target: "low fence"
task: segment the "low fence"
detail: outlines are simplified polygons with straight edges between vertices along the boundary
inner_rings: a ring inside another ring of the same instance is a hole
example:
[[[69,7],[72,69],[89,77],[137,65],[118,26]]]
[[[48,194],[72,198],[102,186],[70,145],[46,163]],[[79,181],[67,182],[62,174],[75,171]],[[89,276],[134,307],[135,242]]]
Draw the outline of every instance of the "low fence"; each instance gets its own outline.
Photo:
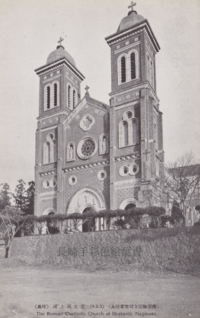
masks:
[[[45,235],[40,235],[14,238],[10,252],[10,258],[24,261],[30,264],[52,264],[65,265],[69,268],[87,268],[90,270],[109,268],[116,269],[122,266],[127,266],[127,268],[143,268],[148,267],[154,269],[161,268],[181,272],[188,272],[195,271],[199,268],[200,262],[200,246],[199,242],[200,234],[200,227],[189,227],[187,228],[164,228],[152,229],[130,230],[120,230],[67,234]]]

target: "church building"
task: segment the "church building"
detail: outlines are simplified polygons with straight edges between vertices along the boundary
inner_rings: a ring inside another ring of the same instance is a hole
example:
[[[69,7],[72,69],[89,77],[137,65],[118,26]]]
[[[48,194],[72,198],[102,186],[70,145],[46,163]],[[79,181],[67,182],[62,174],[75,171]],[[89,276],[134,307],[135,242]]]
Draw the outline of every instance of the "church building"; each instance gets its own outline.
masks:
[[[91,97],[87,85],[85,95],[81,99],[80,86],[85,76],[77,68],[74,58],[63,47],[60,40],[56,50],[49,54],[46,64],[34,70],[40,79],[39,90],[39,114],[36,135],[36,153],[35,176],[36,189],[35,194],[35,215],[39,216],[51,213],[66,214],[77,212],[84,213],[91,207],[96,211],[107,209],[128,209],[135,206],[142,207],[162,204],[155,198],[152,183],[164,173],[164,161],[162,119],[156,89],[156,54],[160,48],[156,38],[147,19],[136,13],[133,2],[127,15],[122,19],[116,32],[105,39],[111,50],[111,83],[110,102],[106,104]]]

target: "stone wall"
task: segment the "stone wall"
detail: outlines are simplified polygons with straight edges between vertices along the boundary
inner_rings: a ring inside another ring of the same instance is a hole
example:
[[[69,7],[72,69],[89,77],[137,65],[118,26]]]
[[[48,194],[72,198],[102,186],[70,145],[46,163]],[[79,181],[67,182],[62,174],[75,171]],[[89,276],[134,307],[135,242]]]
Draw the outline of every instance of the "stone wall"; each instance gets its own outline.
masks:
[[[187,227],[189,228],[155,229],[106,231],[69,234],[43,235],[14,238],[10,252],[10,258],[24,261],[30,264],[56,264],[65,265],[69,268],[103,269],[110,268],[115,270],[125,266],[127,268],[137,268],[166,269],[181,272],[190,272],[198,270],[200,263],[200,246],[199,242],[200,234],[200,227]]]

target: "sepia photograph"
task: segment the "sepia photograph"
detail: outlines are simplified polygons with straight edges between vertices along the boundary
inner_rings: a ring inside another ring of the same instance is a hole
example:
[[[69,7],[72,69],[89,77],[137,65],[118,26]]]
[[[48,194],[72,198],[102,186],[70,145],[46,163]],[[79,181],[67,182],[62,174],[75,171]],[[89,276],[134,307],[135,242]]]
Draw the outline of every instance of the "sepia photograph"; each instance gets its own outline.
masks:
[[[0,101],[1,105],[0,128],[1,169],[0,176],[0,318],[69,317],[80,318],[93,317],[141,317],[176,318],[199,317],[200,256],[200,105],[198,96],[200,84],[200,2],[196,0],[114,0],[0,0],[0,67]]]

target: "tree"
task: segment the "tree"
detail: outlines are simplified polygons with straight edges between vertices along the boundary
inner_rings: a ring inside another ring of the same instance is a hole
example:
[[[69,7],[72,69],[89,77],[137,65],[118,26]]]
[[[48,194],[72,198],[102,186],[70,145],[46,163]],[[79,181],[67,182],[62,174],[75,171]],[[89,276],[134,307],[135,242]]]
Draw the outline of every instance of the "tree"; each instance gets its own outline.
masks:
[[[174,224],[185,225],[185,219],[179,206],[179,203],[176,201],[174,201],[172,206],[171,213],[171,217],[174,223]]]
[[[23,227],[28,217],[29,216],[24,217],[22,214],[21,210],[19,208],[7,206],[4,210],[1,211],[0,216],[0,232],[3,239],[5,243],[5,251],[6,251],[5,256],[7,259],[9,252],[9,250],[11,246],[13,238],[18,231]]]
[[[15,189],[15,194],[13,194],[15,201],[17,209],[18,207],[22,212],[25,209],[26,205],[25,203],[26,199],[25,190],[26,192],[25,187],[25,183],[21,178],[19,181],[18,179],[18,183]]]
[[[31,182],[28,182],[29,187],[27,188],[26,193],[27,198],[26,203],[26,208],[24,212],[26,213],[24,214],[34,214],[34,202],[35,186],[35,182],[33,181],[29,181]]]
[[[19,181],[18,179],[18,184],[16,187],[14,197],[16,203],[16,207],[20,209],[24,215],[31,214],[35,213],[34,212],[34,199],[35,187],[35,183],[34,181],[28,182],[29,187],[26,190],[25,185],[26,184],[21,178]]]
[[[176,161],[165,166],[165,175],[153,184],[155,188],[155,192],[159,197],[159,199],[163,201],[166,205],[173,205],[174,202],[177,202],[179,210],[185,214],[187,207],[191,206],[192,201],[194,198],[196,191],[200,185],[200,164],[194,164],[194,157],[192,153],[187,153]]]
[[[10,188],[8,184],[6,183],[4,183],[1,191],[0,192],[0,211],[4,209],[5,209],[6,206],[10,206],[11,204],[10,199],[11,201],[10,195],[10,191],[9,193]]]

